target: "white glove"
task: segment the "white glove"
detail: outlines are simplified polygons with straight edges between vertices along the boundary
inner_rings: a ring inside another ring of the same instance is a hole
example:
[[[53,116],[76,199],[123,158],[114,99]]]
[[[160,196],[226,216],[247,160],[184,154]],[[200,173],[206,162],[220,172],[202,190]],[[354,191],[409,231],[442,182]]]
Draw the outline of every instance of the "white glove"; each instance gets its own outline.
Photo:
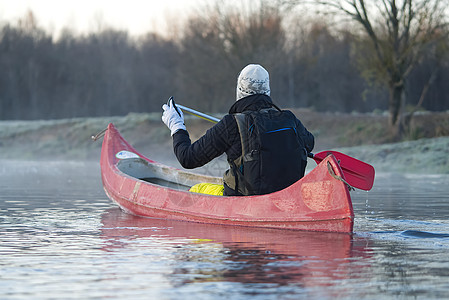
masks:
[[[179,114],[173,104],[173,100],[169,100],[169,105],[165,104],[161,107],[164,111],[162,115],[162,120],[165,124],[171,131],[171,136],[173,136],[177,131],[181,129],[186,130],[186,127],[184,123],[184,119],[182,111],[178,108]]]

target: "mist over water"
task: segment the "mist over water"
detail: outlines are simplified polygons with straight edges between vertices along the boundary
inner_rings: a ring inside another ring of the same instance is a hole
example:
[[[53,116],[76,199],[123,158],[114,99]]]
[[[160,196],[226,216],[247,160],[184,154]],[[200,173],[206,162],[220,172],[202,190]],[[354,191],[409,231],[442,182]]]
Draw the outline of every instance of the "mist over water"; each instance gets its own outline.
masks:
[[[175,299],[186,296],[201,299],[246,299],[351,298],[411,298],[440,299],[449,297],[448,271],[449,267],[448,175],[377,174],[373,190],[369,192],[357,191],[351,193],[356,217],[354,235],[259,229],[211,225],[142,218],[125,214],[108,199],[102,189],[98,162],[76,161],[40,161],[0,160],[0,299],[90,299],[94,298]]]

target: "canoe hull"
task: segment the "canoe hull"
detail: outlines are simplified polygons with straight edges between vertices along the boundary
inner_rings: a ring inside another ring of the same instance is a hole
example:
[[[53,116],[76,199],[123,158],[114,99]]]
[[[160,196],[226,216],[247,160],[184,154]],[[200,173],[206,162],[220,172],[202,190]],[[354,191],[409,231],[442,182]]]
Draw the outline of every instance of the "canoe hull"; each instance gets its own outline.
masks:
[[[332,155],[326,158],[313,170],[303,178],[288,188],[271,194],[241,197],[221,197],[192,193],[185,190],[153,183],[142,180],[143,174],[148,169],[152,169],[150,177],[161,178],[168,182],[174,182],[185,188],[197,182],[220,182],[219,178],[198,175],[162,165],[147,158],[140,154],[130,145],[123,138],[111,123],[104,137],[101,158],[101,169],[103,186],[107,195],[125,211],[135,215],[147,217],[205,223],[257,227],[336,232],[352,232],[354,218],[351,199],[346,184],[336,178],[344,177],[337,162]],[[124,159],[119,153],[129,153]]]

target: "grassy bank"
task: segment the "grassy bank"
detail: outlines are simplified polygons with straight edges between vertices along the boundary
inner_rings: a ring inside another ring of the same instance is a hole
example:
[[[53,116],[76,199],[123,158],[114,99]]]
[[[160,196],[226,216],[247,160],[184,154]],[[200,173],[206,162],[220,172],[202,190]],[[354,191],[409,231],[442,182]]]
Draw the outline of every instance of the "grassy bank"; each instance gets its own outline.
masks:
[[[339,150],[374,165],[377,171],[392,172],[435,173],[449,173],[449,161],[447,157],[449,146],[449,113],[417,114],[412,121],[411,128],[404,141],[392,144],[387,132],[387,117],[379,114],[342,114],[320,113],[298,109],[295,113],[316,138],[315,152],[328,149]],[[159,112],[150,114],[131,114],[121,117],[86,118],[40,121],[0,121],[0,159],[51,160],[99,160],[101,145],[101,141],[93,142],[90,137],[105,128],[112,121],[128,141],[138,149],[141,153],[159,161],[177,165],[174,159],[169,131],[161,121]],[[186,115],[186,124],[193,141],[201,136],[212,124]]]

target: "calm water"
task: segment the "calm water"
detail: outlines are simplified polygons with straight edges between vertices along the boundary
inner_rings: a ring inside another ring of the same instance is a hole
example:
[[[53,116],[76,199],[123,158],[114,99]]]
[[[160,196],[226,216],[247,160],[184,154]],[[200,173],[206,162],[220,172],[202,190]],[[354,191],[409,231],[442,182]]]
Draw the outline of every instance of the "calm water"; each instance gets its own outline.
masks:
[[[354,235],[253,229],[147,219],[131,216],[121,212],[105,195],[101,187],[98,166],[80,162],[64,163],[46,163],[0,160],[0,299],[196,299],[330,299],[337,298],[396,299],[400,298],[436,299],[449,298],[449,176],[413,176],[381,174],[377,176],[374,189],[368,193],[360,191],[352,192],[356,218]]]

